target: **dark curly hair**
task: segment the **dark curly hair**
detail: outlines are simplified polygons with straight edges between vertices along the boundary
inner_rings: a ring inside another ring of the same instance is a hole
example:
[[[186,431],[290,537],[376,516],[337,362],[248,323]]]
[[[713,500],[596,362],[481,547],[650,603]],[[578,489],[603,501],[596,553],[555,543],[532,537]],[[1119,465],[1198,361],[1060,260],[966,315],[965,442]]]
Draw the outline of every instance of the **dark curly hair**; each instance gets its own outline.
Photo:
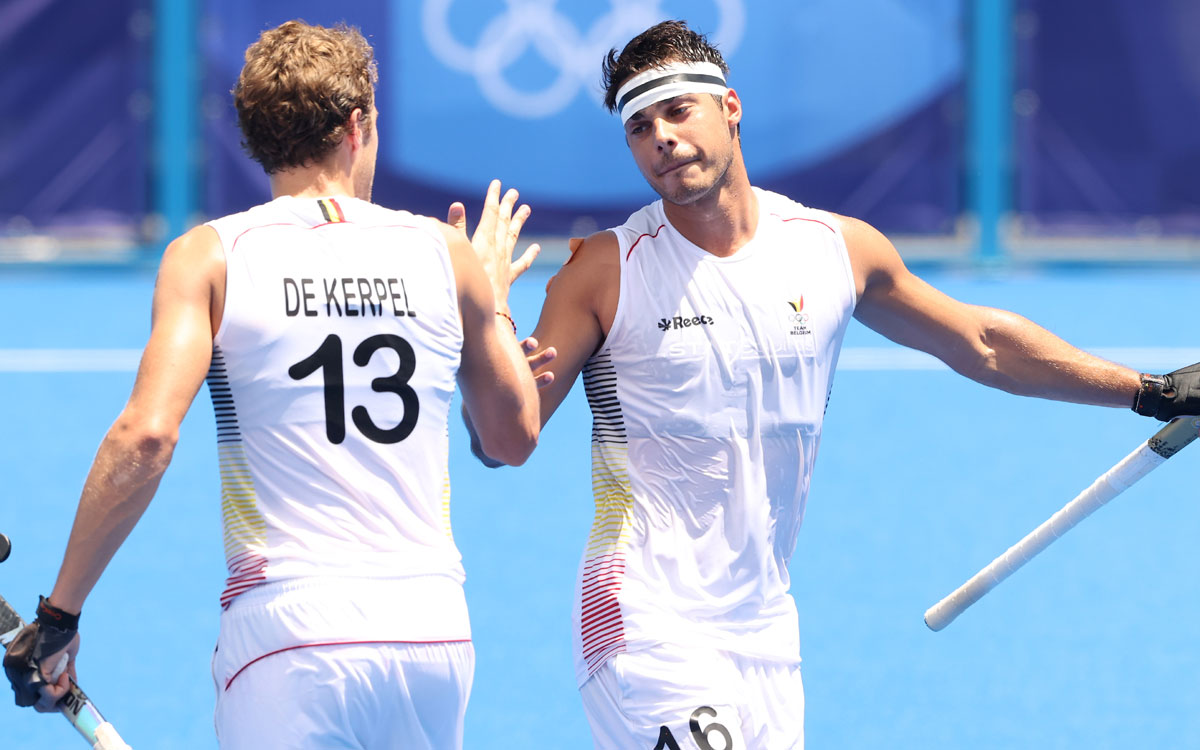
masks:
[[[628,42],[619,54],[615,48],[610,50],[602,64],[602,86],[605,91],[604,104],[611,113],[616,111],[618,91],[623,83],[637,73],[672,62],[707,62],[715,64],[728,76],[729,68],[719,51],[707,40],[706,36],[691,30],[684,21],[669,20],[651,27]]]
[[[356,107],[362,111],[362,127],[370,134],[377,69],[372,48],[358,29],[341,24],[331,28],[310,25],[300,21],[290,21],[266,31],[245,52],[245,64],[232,92],[245,149],[269,174],[322,161],[342,141],[350,115]]]

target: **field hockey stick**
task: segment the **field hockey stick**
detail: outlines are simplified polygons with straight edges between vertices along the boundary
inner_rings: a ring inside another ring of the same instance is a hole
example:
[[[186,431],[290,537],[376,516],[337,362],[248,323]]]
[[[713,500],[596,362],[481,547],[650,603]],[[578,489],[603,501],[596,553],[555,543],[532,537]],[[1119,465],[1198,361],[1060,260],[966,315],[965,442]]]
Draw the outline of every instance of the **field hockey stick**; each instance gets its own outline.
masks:
[[[1125,490],[1197,438],[1200,433],[1200,416],[1177,417],[1101,476],[1061,509],[954,591],[926,611],[924,619],[928,627],[935,631],[941,630],[966,609],[1074,526]]]

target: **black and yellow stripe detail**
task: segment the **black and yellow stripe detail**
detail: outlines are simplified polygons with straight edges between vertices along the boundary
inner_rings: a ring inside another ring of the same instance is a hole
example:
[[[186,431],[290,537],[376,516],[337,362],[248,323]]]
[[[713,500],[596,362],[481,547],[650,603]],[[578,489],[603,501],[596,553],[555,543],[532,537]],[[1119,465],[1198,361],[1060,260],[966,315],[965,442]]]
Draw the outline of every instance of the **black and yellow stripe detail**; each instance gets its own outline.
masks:
[[[591,560],[623,550],[629,541],[633,514],[633,496],[628,469],[628,454],[627,437],[621,405],[617,393],[617,374],[610,350],[591,357],[582,370],[586,396],[593,415],[592,446],[592,481],[595,512],[585,554]]]
[[[318,204],[325,221],[329,223],[338,223],[346,221],[344,214],[340,206],[334,198],[327,198],[325,199],[318,199]]]

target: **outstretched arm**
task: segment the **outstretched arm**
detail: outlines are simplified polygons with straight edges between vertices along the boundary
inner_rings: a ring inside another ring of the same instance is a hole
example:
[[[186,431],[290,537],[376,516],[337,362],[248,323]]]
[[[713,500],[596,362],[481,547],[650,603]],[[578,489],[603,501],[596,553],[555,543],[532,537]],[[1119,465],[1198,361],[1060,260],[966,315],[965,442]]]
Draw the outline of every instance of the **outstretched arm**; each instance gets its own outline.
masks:
[[[854,272],[859,298],[854,317],[897,343],[929,353],[949,365],[952,369],[985,385],[1017,394],[1078,403],[1131,408],[1138,393],[1141,381],[1139,372],[1084,352],[1020,315],[993,308],[962,303],[935,289],[909,271],[890,242],[882,234],[864,222],[842,216],[841,223]]]

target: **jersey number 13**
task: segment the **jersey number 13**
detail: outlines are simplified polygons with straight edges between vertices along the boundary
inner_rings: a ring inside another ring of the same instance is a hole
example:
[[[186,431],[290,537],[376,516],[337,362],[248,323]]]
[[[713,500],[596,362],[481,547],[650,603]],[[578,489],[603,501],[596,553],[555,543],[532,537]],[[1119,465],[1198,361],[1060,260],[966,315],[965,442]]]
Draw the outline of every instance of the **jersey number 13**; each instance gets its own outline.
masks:
[[[365,367],[378,349],[390,349],[399,356],[399,365],[393,374],[371,380],[372,391],[397,394],[403,405],[403,418],[396,426],[386,429],[377,426],[364,406],[355,405],[350,413],[355,426],[366,437],[375,442],[388,444],[400,442],[410,435],[416,426],[419,413],[419,401],[416,392],[408,383],[415,370],[415,354],[411,345],[402,337],[392,334],[377,334],[364,339],[354,350],[353,361],[356,366]],[[327,436],[331,443],[340,444],[346,437],[346,411],[343,372],[343,350],[341,338],[331,333],[312,354],[289,368],[288,373],[293,380],[303,380],[319,370],[324,370],[324,402]]]

